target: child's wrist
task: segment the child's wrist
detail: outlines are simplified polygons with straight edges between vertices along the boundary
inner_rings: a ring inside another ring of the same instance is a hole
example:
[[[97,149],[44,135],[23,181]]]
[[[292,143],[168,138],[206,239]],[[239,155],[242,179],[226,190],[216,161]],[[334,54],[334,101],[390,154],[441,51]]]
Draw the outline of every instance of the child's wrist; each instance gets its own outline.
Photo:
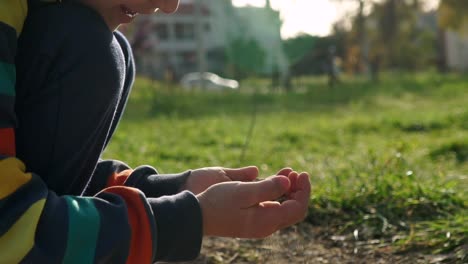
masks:
[[[209,205],[208,204],[209,202],[203,194],[205,193],[202,193],[196,196],[199,202],[201,210],[202,226],[202,231],[204,236],[210,236],[214,235],[211,231],[211,229],[209,223],[210,219],[208,209]]]

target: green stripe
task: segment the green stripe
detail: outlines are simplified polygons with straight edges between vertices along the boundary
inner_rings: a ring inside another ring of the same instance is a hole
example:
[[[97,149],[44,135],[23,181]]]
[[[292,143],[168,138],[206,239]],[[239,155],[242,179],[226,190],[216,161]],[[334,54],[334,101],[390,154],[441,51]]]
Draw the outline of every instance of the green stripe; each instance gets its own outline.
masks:
[[[96,244],[98,237],[100,225],[100,216],[91,198],[65,196],[68,206],[69,223],[67,245],[63,263],[66,264],[73,264],[94,263]]]
[[[15,88],[14,90],[15,85],[16,75],[15,66],[4,62],[0,62],[0,94],[5,94],[11,96],[15,96]]]

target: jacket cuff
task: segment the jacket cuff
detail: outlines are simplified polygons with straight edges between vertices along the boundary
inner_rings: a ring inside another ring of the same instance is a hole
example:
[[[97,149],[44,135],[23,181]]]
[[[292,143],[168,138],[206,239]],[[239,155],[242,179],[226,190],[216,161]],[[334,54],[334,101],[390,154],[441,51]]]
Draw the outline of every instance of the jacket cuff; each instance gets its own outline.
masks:
[[[179,193],[186,182],[188,177],[191,173],[191,170],[176,174],[157,174],[157,171],[153,168],[149,166],[140,166],[134,170],[132,174],[129,176],[125,182],[125,185],[137,188],[141,190],[148,197],[160,197],[166,195],[173,195]]]
[[[121,161],[117,160],[100,160],[97,165],[94,171],[90,181],[83,195],[88,196],[93,196],[104,189],[104,188],[108,187],[109,178],[116,174],[131,168],[128,165]]]
[[[187,261],[195,259],[199,255],[202,242],[202,217],[201,208],[198,200],[195,195],[188,191],[185,191],[176,195],[169,196],[165,196],[158,198],[147,198],[155,216],[157,239],[156,245],[157,245],[155,261]]]

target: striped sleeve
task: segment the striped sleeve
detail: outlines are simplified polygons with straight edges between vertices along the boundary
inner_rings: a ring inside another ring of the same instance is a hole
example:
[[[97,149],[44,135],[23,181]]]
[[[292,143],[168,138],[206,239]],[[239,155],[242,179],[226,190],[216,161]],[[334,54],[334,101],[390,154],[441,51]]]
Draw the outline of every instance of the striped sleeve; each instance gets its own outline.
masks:
[[[14,131],[16,123],[16,119],[14,111],[16,74],[14,60],[16,52],[17,38],[22,29],[24,21],[28,11],[27,4],[27,0],[1,0],[0,3],[0,154],[4,155],[13,156],[16,154]]]
[[[153,167],[145,165],[132,169],[126,164],[117,160],[101,160],[98,164],[86,193],[90,195],[95,193],[100,188],[112,188],[125,186],[135,188],[137,188],[145,194],[155,216],[157,239],[157,243],[155,260],[171,262],[178,261],[187,261],[195,259],[198,255],[200,251],[203,237],[202,222],[202,215],[199,201],[192,192],[181,190],[191,172],[190,170],[182,173],[172,174],[159,174]]]
[[[103,188],[114,186],[125,186],[134,187],[140,190],[148,197],[159,197],[167,195],[174,195],[183,191],[183,187],[191,173],[191,170],[185,171],[180,173],[164,174],[159,174],[157,170],[151,166],[145,165],[132,169],[126,164],[118,160],[101,160],[97,165],[97,166],[91,181],[86,191],[86,195],[93,195]]]
[[[151,263],[156,256],[156,227],[152,209],[143,193],[137,189],[123,186],[108,187],[93,197],[59,196],[49,190],[37,174],[26,173],[24,164],[15,158],[0,159],[0,254],[2,263]]]

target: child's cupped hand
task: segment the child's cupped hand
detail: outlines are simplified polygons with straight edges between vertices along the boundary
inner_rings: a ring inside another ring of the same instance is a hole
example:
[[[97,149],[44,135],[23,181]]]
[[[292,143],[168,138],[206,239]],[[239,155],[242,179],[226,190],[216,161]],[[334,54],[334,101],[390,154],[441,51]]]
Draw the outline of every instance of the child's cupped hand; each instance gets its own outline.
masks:
[[[282,170],[275,175],[261,181],[251,182],[232,181],[219,183],[212,186],[197,196],[201,205],[203,217],[203,227],[205,235],[248,238],[263,238],[282,228],[295,224],[303,220],[307,213],[311,187],[308,173],[303,172],[299,174],[291,169],[287,168]],[[281,197],[287,198],[282,202],[274,201]]]
[[[192,170],[191,173],[182,189],[184,190],[188,190],[195,194],[198,194],[204,191],[211,186],[218,183],[230,181],[237,181],[248,182],[252,181],[256,179],[258,175],[258,168],[254,166],[247,166],[249,167],[235,168],[212,167],[208,167]]]

